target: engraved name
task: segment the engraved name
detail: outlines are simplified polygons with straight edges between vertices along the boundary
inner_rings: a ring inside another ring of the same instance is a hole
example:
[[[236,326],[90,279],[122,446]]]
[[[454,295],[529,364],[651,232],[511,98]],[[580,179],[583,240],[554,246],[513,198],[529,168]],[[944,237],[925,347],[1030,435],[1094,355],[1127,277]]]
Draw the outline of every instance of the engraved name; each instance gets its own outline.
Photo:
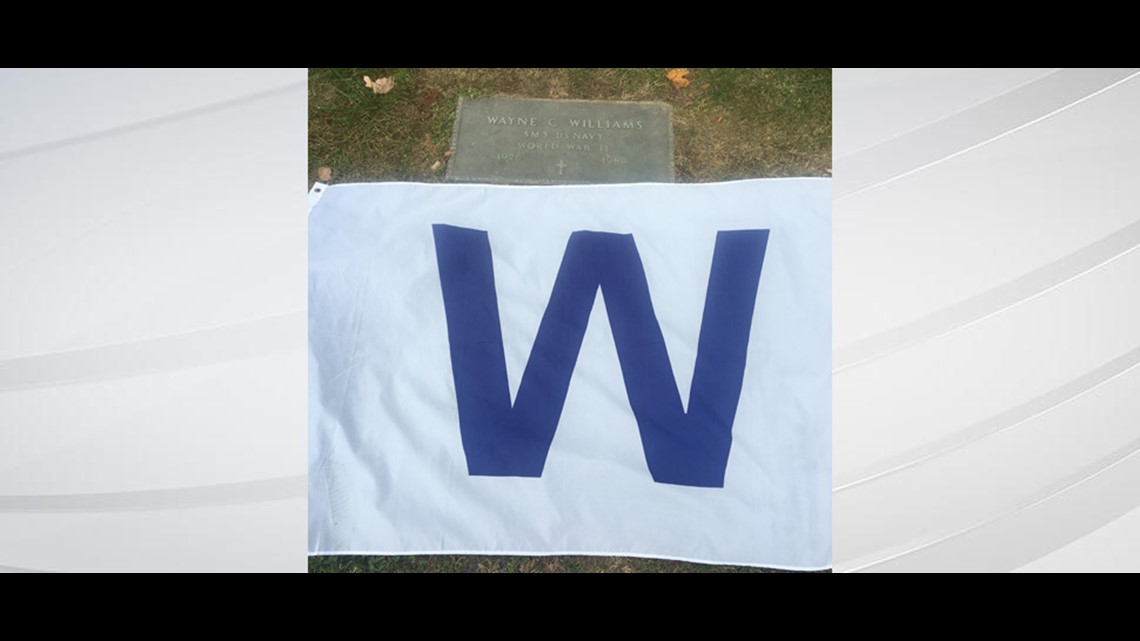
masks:
[[[538,126],[538,118],[534,117],[522,117],[508,116],[510,117],[487,115],[488,124],[506,126],[528,126],[533,127]]]
[[[644,121],[640,120],[577,119],[572,118],[567,120],[571,127],[589,129],[614,129],[639,130],[644,128]],[[540,119],[532,116],[505,116],[487,115],[487,121],[489,125],[507,126],[538,127]],[[545,123],[546,127],[554,128],[559,127],[557,118],[548,118]]]
[[[587,119],[570,119],[569,122],[572,127],[596,129],[643,129],[643,121],[624,120],[624,121],[599,120]]]

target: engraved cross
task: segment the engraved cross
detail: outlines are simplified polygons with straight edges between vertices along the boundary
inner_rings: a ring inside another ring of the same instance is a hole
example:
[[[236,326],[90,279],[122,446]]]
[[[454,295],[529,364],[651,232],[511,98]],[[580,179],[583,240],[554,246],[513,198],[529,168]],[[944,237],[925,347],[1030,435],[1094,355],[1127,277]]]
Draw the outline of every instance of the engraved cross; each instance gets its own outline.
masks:
[[[565,161],[560,160],[558,164],[556,165],[559,169],[559,175],[562,176],[564,168],[567,166],[564,162]]]

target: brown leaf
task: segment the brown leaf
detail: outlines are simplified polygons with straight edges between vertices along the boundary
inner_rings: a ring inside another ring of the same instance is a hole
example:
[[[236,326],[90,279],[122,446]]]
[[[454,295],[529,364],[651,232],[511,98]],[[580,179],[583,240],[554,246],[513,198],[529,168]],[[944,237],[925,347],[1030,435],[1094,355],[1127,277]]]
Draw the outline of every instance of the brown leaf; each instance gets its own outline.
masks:
[[[444,155],[444,160],[449,159],[455,155],[455,151],[453,150],[447,150]]]
[[[331,180],[332,176],[332,172],[331,168],[327,167],[319,167],[317,171],[317,176],[319,181],[327,183]]]
[[[830,167],[826,169],[826,171],[830,176],[832,173],[832,167],[831,169]]]
[[[431,170],[434,174],[434,172],[438,172],[440,168],[441,168],[443,163],[439,160],[435,161],[431,167]]]
[[[380,78],[374,81],[368,76],[364,76],[363,80],[366,87],[371,88],[374,94],[386,94],[393,89],[396,83],[392,77]]]
[[[676,89],[680,89],[689,85],[690,81],[686,77],[689,73],[688,69],[679,68],[670,70],[666,75]]]
[[[418,104],[420,110],[426,111],[431,108],[439,97],[440,93],[437,89],[430,89],[420,97]]]
[[[719,123],[723,122],[724,118],[724,116],[722,115],[718,117],[717,122]]]

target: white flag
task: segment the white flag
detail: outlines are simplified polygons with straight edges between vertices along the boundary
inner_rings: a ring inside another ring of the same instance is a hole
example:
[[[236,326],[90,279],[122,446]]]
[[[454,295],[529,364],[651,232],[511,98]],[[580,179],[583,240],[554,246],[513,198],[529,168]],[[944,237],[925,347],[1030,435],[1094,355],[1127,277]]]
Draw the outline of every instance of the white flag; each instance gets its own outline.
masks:
[[[309,466],[310,553],[433,553],[606,554],[801,569],[831,566],[831,180],[804,178],[705,184],[656,184],[537,187],[400,183],[337,185],[312,193],[309,236],[310,459]]]

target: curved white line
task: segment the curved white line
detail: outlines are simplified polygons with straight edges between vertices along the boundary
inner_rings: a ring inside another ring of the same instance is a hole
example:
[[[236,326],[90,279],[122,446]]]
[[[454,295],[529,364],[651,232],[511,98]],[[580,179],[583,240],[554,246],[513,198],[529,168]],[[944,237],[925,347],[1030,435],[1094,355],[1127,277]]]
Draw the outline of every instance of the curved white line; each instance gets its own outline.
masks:
[[[305,311],[298,311],[175,334],[83,349],[0,360],[0,392],[111,379],[236,360],[300,347],[300,342],[293,340],[304,335],[307,320]]]
[[[1053,70],[1040,76],[1022,82],[949,113],[881,140],[847,152],[835,157],[835,160],[842,160],[865,152],[893,142],[899,139],[927,129],[962,114],[970,112],[996,100],[1006,96],[1026,87],[1040,82],[1055,75],[1062,68],[1053,68]]]
[[[910,322],[835,349],[833,375],[870,363],[908,347],[969,327],[1023,303],[1033,300],[1074,280],[1125,256],[1140,247],[1140,220],[1089,245],[1001,285],[928,314]]]
[[[845,199],[891,183],[952,159],[1006,137],[1010,135],[1054,116],[1123,84],[1138,76],[1140,72],[1136,72],[1128,76],[1088,95],[1016,127],[938,159],[924,164],[892,177],[841,195],[835,198],[835,202],[841,201]]]
[[[1137,347],[1084,374],[1025,403],[973,424],[966,428],[929,444],[912,449],[877,466],[872,466],[859,478],[841,483],[833,488],[833,493],[839,493],[894,474],[939,457],[1006,431],[1066,405],[1140,366],[1140,347]]]
[[[30,513],[150,511],[247,504],[307,497],[307,475],[299,475],[252,481],[165,489],[104,493],[37,495],[0,495],[0,513]]]
[[[296,82],[195,108],[189,109],[71,137],[0,152],[0,163],[16,158],[51,150],[108,138],[223,110],[283,94],[307,85],[307,81]]]
[[[856,567],[843,570],[852,573],[857,572],[883,564],[921,551],[936,546],[974,531],[1000,520],[1014,516],[1046,502],[1087,482],[1103,474],[1140,453],[1140,439],[1136,439],[1123,448],[1109,456],[1110,462],[1102,467],[1035,500],[1011,510],[968,527],[940,537],[934,540],[888,556]],[[1127,451],[1122,455],[1118,454],[1123,450]]]

